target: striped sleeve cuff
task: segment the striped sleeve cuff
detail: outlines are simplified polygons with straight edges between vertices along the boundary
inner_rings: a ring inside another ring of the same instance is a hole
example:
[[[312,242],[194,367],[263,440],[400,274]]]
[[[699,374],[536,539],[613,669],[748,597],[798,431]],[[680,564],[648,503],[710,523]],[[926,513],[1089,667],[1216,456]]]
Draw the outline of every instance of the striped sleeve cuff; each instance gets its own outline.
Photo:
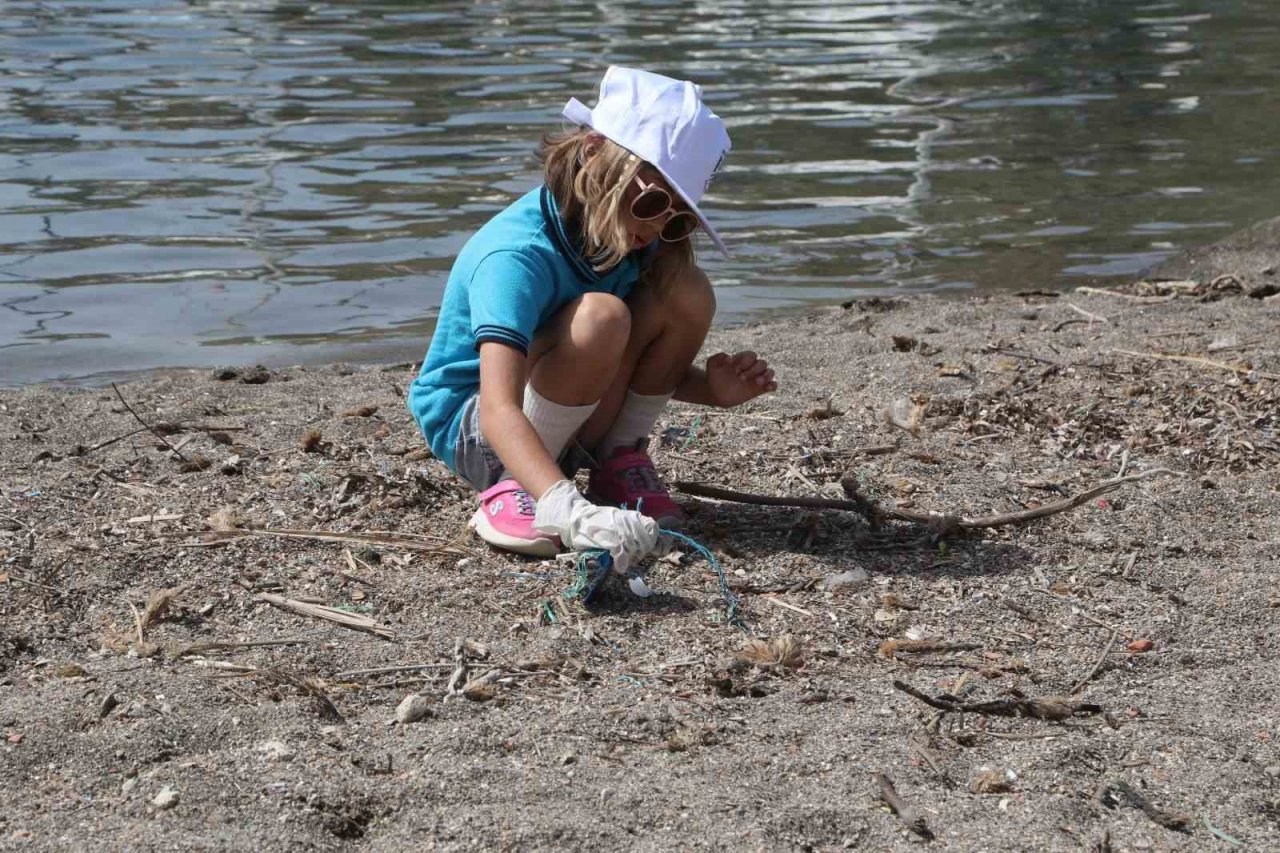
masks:
[[[477,349],[482,342],[492,341],[502,343],[514,347],[527,356],[530,344],[529,339],[517,331],[504,327],[493,325],[481,325],[475,329],[474,335]]]

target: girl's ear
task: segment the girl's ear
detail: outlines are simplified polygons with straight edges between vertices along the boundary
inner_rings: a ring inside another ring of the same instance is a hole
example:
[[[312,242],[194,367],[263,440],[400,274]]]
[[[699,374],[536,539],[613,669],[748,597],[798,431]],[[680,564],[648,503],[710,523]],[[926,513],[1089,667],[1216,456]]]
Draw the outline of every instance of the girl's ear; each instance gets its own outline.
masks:
[[[590,132],[584,138],[581,151],[584,160],[592,158],[599,152],[601,146],[607,138],[597,132]]]

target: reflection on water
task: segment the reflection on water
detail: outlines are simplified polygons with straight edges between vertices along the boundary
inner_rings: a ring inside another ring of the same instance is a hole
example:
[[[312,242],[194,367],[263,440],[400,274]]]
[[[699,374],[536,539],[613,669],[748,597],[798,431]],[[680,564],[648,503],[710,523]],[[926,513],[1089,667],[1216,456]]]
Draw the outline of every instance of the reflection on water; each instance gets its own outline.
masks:
[[[995,0],[850,3],[785,0],[598,2],[384,2],[271,3],[266,0],[6,0],[0,20],[0,384],[166,365],[418,358],[425,346],[451,258],[474,229],[537,179],[529,152],[570,94],[589,101],[605,64],[634,64],[700,81],[734,135],[734,152],[707,205],[734,252],[731,259],[702,255],[719,289],[722,319],[738,319],[808,302],[893,289],[1014,288],[1070,284],[1085,276],[1129,275],[1174,251],[1276,213],[1280,72],[1273,58],[1280,26],[1263,0],[1173,0],[1143,4]]]

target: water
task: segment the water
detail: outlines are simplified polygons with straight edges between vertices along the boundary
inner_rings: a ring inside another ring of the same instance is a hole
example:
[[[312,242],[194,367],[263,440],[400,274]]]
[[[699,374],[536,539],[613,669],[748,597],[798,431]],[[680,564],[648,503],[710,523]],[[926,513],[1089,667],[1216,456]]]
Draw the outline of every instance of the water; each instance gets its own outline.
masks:
[[[819,301],[898,291],[1065,287],[1099,277],[1129,276],[1168,255],[1277,213],[1280,152],[1280,30],[1274,4],[1256,0],[1140,2],[993,0],[852,3],[781,0],[605,2],[270,2],[266,0],[6,2],[0,9],[0,385],[178,365],[417,359],[425,349],[452,257],[474,229],[538,179],[529,152],[571,94],[589,103],[606,64],[633,64],[703,82],[709,100],[730,126],[735,148],[706,205],[734,252],[729,260],[701,253],[718,289],[722,322],[768,315]]]

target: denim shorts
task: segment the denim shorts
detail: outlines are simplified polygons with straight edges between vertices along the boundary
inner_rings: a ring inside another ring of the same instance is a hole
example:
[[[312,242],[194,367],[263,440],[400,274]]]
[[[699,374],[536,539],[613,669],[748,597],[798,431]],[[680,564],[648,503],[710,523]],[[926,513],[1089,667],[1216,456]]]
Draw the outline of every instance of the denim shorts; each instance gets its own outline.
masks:
[[[479,394],[473,396],[464,404],[455,448],[454,469],[457,474],[479,492],[485,491],[504,479],[506,468],[496,452],[485,439],[480,429],[479,412]],[[596,468],[597,464],[593,456],[572,440],[557,461],[566,478],[573,480],[579,470]]]

